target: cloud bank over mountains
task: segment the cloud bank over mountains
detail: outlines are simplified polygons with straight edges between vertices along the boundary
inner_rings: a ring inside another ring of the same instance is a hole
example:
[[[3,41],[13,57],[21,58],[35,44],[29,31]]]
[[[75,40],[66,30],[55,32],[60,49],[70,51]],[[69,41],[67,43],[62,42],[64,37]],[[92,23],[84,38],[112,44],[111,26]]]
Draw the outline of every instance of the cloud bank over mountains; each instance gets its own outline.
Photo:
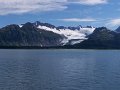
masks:
[[[67,9],[69,4],[74,3],[85,5],[92,5],[103,4],[107,3],[107,0],[0,0],[0,15],[15,14],[31,13],[36,12],[52,11],[56,10],[59,11],[57,10],[62,10]]]
[[[106,0],[67,0],[70,1],[73,3],[77,3],[85,5],[91,5],[104,4],[108,3],[108,1]]]
[[[98,7],[97,5],[101,5],[104,4],[109,6],[110,0],[0,0],[0,16],[3,16],[11,14],[15,15],[33,13],[38,13],[54,11],[61,11],[65,10],[67,11],[70,7],[71,11],[74,11],[74,6],[75,4],[77,9],[77,5],[81,6],[82,8],[79,9],[81,9],[81,13],[80,11],[76,12],[81,14],[82,10],[84,7],[82,6],[89,7],[93,7],[93,9]],[[65,17],[56,17],[55,19],[56,21],[69,22],[86,22],[99,23],[103,24],[107,26],[111,26],[111,27],[120,25],[120,18],[118,17],[113,17],[113,19],[110,15],[109,19],[110,17],[111,19],[106,20],[102,20],[105,18],[106,19],[106,17],[100,17],[103,15],[100,15],[96,14],[96,13],[103,12],[103,14],[105,13],[104,10],[97,10],[99,11],[94,13],[94,10],[93,13],[94,14],[87,14],[86,17],[84,12],[83,12],[83,16],[77,16],[77,14],[76,15],[75,17],[75,15],[71,15],[71,17],[66,14],[65,15],[64,13]],[[92,9],[89,10],[89,8],[84,10],[84,11],[88,13],[91,12],[92,12]],[[71,10],[70,4],[71,5],[73,5]],[[93,17],[96,15],[97,15],[99,16]],[[98,8],[103,8],[101,7],[103,6],[100,7]],[[57,18],[59,19],[56,19]]]
[[[92,18],[67,18],[63,19],[59,19],[57,20],[68,22],[91,22],[98,21],[96,19]]]

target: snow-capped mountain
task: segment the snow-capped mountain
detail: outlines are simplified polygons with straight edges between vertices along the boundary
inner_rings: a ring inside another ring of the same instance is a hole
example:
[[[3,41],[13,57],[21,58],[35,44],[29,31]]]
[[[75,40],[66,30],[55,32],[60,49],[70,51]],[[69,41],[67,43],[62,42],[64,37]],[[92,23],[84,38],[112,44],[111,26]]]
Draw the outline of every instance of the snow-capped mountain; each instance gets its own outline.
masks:
[[[41,29],[46,31],[50,31],[60,35],[63,35],[65,37],[62,41],[61,43],[64,45],[69,44],[73,44],[71,45],[78,43],[82,42],[82,41],[86,40],[88,35],[92,34],[95,29],[95,28],[90,26],[84,27],[80,26],[74,27],[67,27],[61,26],[57,27],[53,25],[46,23],[42,23],[38,21],[34,23],[33,23],[35,27],[38,27],[36,28]]]
[[[113,31],[114,30],[110,30],[106,27],[100,27],[96,28],[89,26],[84,27],[80,26],[74,27],[69,27],[59,26],[57,27],[48,23],[43,23],[39,22],[31,23],[30,22],[20,25],[13,24],[9,25],[8,25],[2,28],[0,28],[0,47],[3,48],[7,48],[11,47],[16,48],[74,48],[72,49],[78,48],[82,49],[84,48],[88,49],[92,48],[101,49],[107,49],[109,48],[120,49],[120,32],[119,34],[120,27],[117,29]]]

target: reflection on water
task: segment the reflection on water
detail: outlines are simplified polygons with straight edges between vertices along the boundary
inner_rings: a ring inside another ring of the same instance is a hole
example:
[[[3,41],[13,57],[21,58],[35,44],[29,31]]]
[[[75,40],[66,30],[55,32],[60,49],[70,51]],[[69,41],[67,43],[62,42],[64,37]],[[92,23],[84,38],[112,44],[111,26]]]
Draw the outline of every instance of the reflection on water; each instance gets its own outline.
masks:
[[[94,50],[1,50],[0,53],[0,90],[120,90],[120,51],[116,51]]]

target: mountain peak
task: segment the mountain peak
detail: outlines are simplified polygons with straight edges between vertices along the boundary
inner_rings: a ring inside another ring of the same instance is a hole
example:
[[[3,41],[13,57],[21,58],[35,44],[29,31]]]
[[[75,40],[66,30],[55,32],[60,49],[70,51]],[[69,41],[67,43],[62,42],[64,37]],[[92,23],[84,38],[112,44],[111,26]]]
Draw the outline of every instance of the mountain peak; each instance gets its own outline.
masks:
[[[22,25],[24,26],[20,27],[25,30],[30,30],[35,29],[35,27],[32,23],[28,22]]]
[[[42,23],[39,21],[37,21],[33,23],[35,26],[38,26]]]
[[[96,28],[96,31],[106,31],[107,30],[108,32],[109,29],[105,27],[100,27]]]
[[[120,25],[115,31],[120,33]]]
[[[9,30],[15,30],[20,29],[19,25],[14,24],[8,25],[0,29],[5,30],[11,29]]]
[[[51,28],[55,28],[55,26],[51,24],[47,23],[42,23],[38,21],[37,21],[32,24],[36,27],[41,26],[45,26]]]

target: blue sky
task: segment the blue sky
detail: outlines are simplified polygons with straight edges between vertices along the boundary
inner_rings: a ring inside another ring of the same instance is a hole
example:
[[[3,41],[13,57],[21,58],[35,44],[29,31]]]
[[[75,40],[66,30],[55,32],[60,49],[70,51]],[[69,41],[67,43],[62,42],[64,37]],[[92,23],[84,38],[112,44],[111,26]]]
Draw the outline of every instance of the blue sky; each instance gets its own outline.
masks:
[[[74,26],[83,25],[81,26],[91,25],[96,27],[105,26],[111,29],[117,28],[120,24],[120,1],[118,0],[4,0],[0,0],[0,27],[2,27],[9,24],[20,24],[28,22],[32,22],[36,21],[47,22],[53,24],[57,26],[61,25],[68,26]]]

